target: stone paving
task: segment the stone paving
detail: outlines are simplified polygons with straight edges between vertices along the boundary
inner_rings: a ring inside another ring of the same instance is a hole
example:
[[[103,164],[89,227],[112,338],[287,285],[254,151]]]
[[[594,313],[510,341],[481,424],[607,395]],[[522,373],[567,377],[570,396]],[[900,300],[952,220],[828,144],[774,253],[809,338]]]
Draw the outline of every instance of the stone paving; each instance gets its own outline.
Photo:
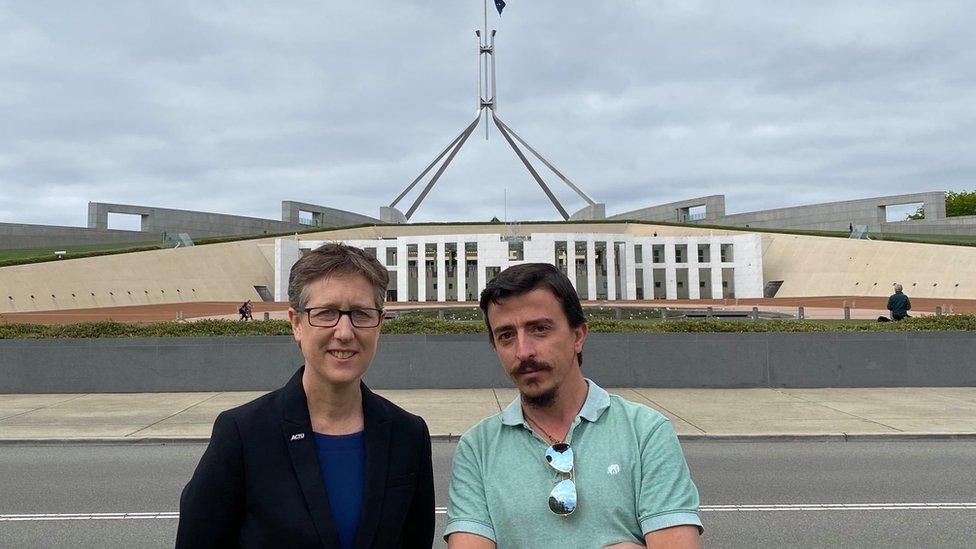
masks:
[[[608,390],[629,400],[651,406],[669,417],[681,437],[688,439],[708,438],[875,437],[976,437],[976,387],[928,388],[729,389],[682,389],[616,388]],[[208,439],[214,419],[220,411],[242,404],[264,394],[259,392],[194,392],[184,393],[79,394],[0,395],[0,442],[49,440],[56,441]],[[496,413],[517,396],[513,388],[461,390],[381,390],[377,392],[406,409],[426,418],[432,435],[438,438],[457,437],[482,418]]]

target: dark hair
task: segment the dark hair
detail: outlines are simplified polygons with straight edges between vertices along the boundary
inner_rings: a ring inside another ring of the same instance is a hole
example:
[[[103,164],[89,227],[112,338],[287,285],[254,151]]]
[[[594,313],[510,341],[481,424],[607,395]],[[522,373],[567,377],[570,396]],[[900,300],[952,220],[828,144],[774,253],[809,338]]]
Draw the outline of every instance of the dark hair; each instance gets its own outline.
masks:
[[[480,297],[480,307],[484,314],[490,343],[494,345],[492,330],[487,308],[492,303],[498,304],[507,297],[523,295],[537,289],[543,288],[549,290],[559,300],[570,327],[574,329],[587,322],[577,293],[571,281],[553,265],[546,263],[524,263],[507,268],[487,284]],[[582,351],[577,356],[579,365],[582,366]]]
[[[325,244],[307,253],[294,264],[290,272],[288,290],[289,304],[295,311],[303,311],[308,302],[307,287],[313,280],[336,275],[358,275],[363,277],[374,287],[374,300],[376,307],[382,309],[389,281],[389,272],[378,260],[359,248],[334,242]]]

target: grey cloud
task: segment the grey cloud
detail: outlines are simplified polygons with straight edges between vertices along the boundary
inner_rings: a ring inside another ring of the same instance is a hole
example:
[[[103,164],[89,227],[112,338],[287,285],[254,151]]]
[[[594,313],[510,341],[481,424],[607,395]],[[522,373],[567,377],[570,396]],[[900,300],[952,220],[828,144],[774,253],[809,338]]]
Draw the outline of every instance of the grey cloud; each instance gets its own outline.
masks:
[[[259,5],[232,2],[110,3],[30,2],[0,7],[0,220],[84,225],[87,200],[118,201],[277,218],[281,199],[317,202],[374,215],[472,118],[475,105],[475,29],[482,26],[482,11],[469,3],[418,0],[390,3],[328,3],[305,1]],[[805,4],[758,1],[713,4],[640,0],[578,4],[510,1],[502,19],[489,12],[490,25],[498,29],[499,112],[509,124],[614,213],[656,203],[709,194],[726,194],[729,212],[890,193],[976,187],[976,165],[969,158],[976,142],[976,59],[968,40],[976,18],[968,1],[827,3]],[[484,219],[503,215],[507,188],[509,218],[557,218],[554,209],[495,131],[486,144],[479,130],[416,214],[415,220]],[[570,210],[584,203],[551,175],[545,177]]]

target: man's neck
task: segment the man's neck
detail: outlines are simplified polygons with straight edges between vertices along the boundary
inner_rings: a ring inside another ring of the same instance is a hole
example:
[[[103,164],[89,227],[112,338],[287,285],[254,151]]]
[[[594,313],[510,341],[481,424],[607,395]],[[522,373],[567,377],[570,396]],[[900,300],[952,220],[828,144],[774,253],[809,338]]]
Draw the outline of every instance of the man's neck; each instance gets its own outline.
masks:
[[[528,414],[531,420],[541,424],[544,428],[557,427],[561,430],[567,429],[582,408],[588,393],[588,385],[581,372],[569,377],[562,385],[555,399],[550,405],[542,407],[532,406],[522,401],[523,415]]]
[[[309,413],[313,431],[325,434],[349,434],[361,431],[363,427],[363,420],[362,393],[358,383],[338,386],[315,380],[313,375],[306,370],[303,381]]]

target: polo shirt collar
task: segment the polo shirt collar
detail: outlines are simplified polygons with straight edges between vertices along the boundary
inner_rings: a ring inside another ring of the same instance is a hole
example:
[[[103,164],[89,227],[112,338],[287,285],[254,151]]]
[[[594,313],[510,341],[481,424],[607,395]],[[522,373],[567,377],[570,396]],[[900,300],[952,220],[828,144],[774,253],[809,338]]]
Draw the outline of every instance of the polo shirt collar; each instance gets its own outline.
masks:
[[[610,397],[608,392],[586,377],[588,387],[587,396],[579,413],[578,416],[591,422],[596,422],[610,405]],[[517,396],[500,414],[501,420],[504,425],[515,426],[526,424],[523,414],[520,396]]]

